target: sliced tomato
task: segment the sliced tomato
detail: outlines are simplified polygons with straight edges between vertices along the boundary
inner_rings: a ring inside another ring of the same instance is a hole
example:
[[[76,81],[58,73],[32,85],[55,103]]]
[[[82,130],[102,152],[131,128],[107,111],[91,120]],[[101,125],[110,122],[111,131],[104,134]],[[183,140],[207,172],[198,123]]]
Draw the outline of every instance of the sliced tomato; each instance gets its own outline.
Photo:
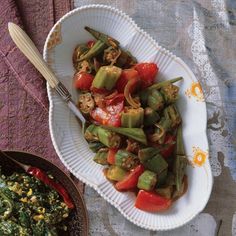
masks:
[[[124,95],[122,94],[118,94],[113,97],[114,98],[108,99],[106,101],[106,110],[111,114],[118,114],[123,110],[124,106]]]
[[[95,42],[94,40],[89,40],[87,43],[88,48],[92,48],[94,46]]]
[[[172,202],[170,199],[167,199],[157,194],[158,193],[143,191],[145,190],[140,190],[138,193],[135,204],[135,207],[139,208],[141,210],[151,212],[156,212],[163,211],[169,208]]]
[[[124,89],[129,80],[135,79],[135,80],[139,81],[139,75],[137,71],[138,70],[136,70],[132,68],[133,69],[127,69],[123,70],[119,79],[116,84],[116,89],[117,87],[118,92],[123,93],[124,91]],[[135,90],[136,86],[134,85],[130,90],[131,93]]]
[[[96,107],[95,109],[90,112],[91,117],[100,124],[105,125],[113,126],[116,127],[120,127],[121,125],[121,118],[120,114],[111,114],[104,109],[100,108],[101,107]]]
[[[110,148],[108,152],[107,161],[109,164],[114,165],[115,163],[115,154],[117,153],[118,149],[112,148]]]
[[[164,143],[164,148],[161,149],[161,155],[165,158],[169,158],[167,157],[171,156],[174,151],[176,143],[176,136],[172,135],[166,135]]]
[[[92,82],[94,78],[92,75],[86,72],[79,72],[74,75],[74,84],[75,88],[82,90],[89,90],[92,84]]]
[[[122,190],[129,190],[134,188],[137,187],[138,180],[140,175],[145,171],[145,169],[143,165],[140,165],[138,166],[132,170],[130,172],[122,181],[117,182],[115,186],[117,190],[121,191]]]
[[[93,119],[101,124],[104,124],[109,118],[110,117],[108,112],[103,109],[99,107],[97,107],[93,110],[92,110],[90,114]]]
[[[140,63],[136,65],[135,65],[134,69],[137,70],[138,73],[140,77],[141,81],[141,87],[144,88],[148,87],[154,83],[154,81],[159,69],[155,63]]]
[[[110,114],[110,118],[109,119],[105,125],[117,127],[120,127],[121,125],[121,115],[119,114]]]

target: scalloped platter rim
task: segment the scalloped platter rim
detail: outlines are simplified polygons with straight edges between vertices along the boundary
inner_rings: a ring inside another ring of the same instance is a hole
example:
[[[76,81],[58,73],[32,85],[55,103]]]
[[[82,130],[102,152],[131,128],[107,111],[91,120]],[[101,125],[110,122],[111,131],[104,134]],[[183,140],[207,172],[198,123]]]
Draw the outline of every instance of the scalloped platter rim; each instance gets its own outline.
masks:
[[[60,159],[70,172],[83,182],[94,189],[106,200],[120,211],[128,220],[141,227],[150,230],[164,231],[179,227],[187,223],[203,210],[209,199],[212,190],[213,180],[210,166],[208,144],[206,132],[207,115],[206,114],[206,106],[201,86],[192,72],[186,64],[179,58],[160,46],[149,35],[139,28],[131,18],[119,10],[109,6],[95,4],[97,5],[87,5],[76,9],[68,13],[59,20],[53,27],[49,33],[44,46],[44,59],[71,93],[74,100],[77,100],[77,94],[72,84],[72,79],[74,72],[72,61],[72,54],[75,47],[78,43],[85,42],[92,37],[82,28],[86,25],[103,32],[119,40],[122,46],[130,50],[139,61],[151,61],[158,64],[160,71],[157,79],[162,80],[169,79],[180,76],[184,76],[184,82],[177,82],[180,87],[180,99],[177,105],[183,117],[183,132],[185,149],[189,160],[193,163],[194,167],[190,166],[186,169],[189,180],[189,185],[187,193],[177,201],[173,205],[168,211],[160,213],[150,213],[141,211],[134,207],[134,203],[135,197],[133,193],[123,193],[116,191],[112,184],[105,179],[102,171],[102,167],[92,161],[93,154],[88,148],[85,141],[82,136],[80,128],[76,119],[67,106],[55,92],[47,85],[50,106],[49,117],[49,125],[52,141],[56,151]]]

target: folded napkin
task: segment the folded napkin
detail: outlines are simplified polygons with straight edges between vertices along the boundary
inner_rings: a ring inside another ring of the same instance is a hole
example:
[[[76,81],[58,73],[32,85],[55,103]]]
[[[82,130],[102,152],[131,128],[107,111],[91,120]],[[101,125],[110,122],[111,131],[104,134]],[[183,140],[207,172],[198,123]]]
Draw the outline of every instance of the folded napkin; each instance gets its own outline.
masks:
[[[37,154],[50,160],[63,169],[65,169],[55,152],[50,138],[48,122],[48,104],[45,81],[31,64],[16,47],[9,35],[7,27],[8,22],[13,22],[25,29],[41,52],[42,52],[44,42],[50,29],[59,18],[71,9],[71,2],[60,0],[36,0],[32,1],[24,0],[6,0],[1,2],[0,13],[0,149],[5,150],[19,150]]]

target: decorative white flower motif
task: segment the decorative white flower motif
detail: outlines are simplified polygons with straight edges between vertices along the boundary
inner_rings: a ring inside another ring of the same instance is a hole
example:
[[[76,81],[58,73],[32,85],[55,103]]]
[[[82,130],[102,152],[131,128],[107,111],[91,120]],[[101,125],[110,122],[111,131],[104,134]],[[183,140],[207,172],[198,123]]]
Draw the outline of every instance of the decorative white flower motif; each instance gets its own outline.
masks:
[[[188,31],[189,36],[192,40],[191,50],[194,62],[201,76],[199,78],[204,90],[205,94],[204,93],[206,102],[210,102],[210,103],[214,104],[213,109],[208,109],[208,117],[211,117],[216,110],[222,107],[222,100],[221,100],[217,77],[212,69],[209,56],[206,49],[205,44],[205,38],[203,32],[204,28],[199,19],[196,11],[194,11],[193,23],[189,26]],[[225,138],[221,134],[223,127],[216,130],[209,127],[208,128],[209,137],[211,137],[210,144],[210,148],[211,152],[210,159],[213,175],[216,176],[220,175],[221,171],[221,165],[217,158],[218,152],[223,151],[221,152],[225,151],[216,149],[223,146],[215,143],[216,142],[220,144],[224,142]],[[186,95],[197,98],[198,101],[201,101],[202,97],[200,95],[202,91],[200,86],[194,85],[186,91]]]

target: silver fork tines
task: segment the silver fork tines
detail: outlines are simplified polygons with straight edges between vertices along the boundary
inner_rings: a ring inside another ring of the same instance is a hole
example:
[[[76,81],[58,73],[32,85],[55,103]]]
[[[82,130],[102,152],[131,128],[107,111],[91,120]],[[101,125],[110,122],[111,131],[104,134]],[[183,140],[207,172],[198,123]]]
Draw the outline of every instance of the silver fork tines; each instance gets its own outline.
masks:
[[[59,82],[55,88],[56,91],[62,98],[64,100],[68,103],[71,99],[71,95],[64,85],[60,82]]]

